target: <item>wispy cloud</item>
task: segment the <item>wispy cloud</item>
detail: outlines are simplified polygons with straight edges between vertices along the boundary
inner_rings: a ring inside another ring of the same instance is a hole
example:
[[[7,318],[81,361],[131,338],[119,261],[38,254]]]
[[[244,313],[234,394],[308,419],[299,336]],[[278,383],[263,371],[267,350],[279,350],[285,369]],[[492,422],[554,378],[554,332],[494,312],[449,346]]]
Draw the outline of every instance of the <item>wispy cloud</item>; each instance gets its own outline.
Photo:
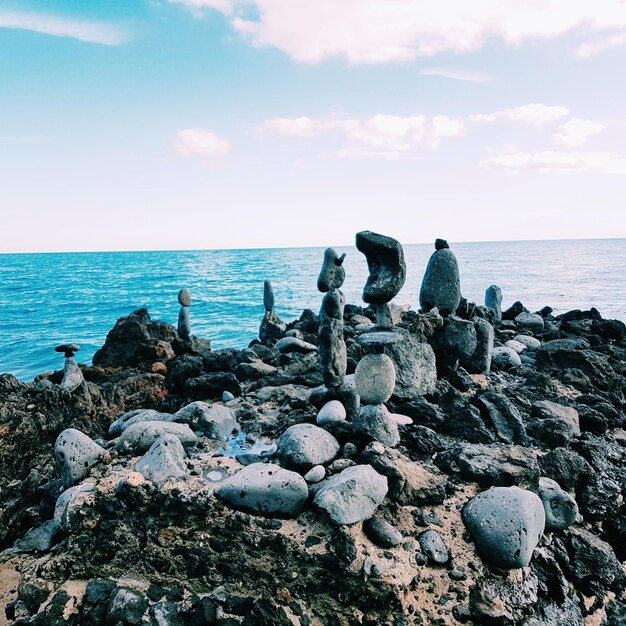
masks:
[[[118,25],[102,22],[81,20],[38,13],[32,13],[4,10],[0,10],[0,28],[16,29],[29,31],[59,37],[64,37],[86,42],[112,46],[120,45],[130,38],[130,33],[124,28]]]
[[[589,58],[610,49],[621,46],[626,45],[626,32],[616,34],[592,41],[589,41],[582,44],[577,48],[577,55],[581,58]]]
[[[343,57],[353,64],[399,62],[449,52],[464,53],[476,51],[489,39],[496,38],[516,47],[530,40],[556,38],[570,32],[602,33],[608,29],[626,28],[626,15],[623,0],[597,0],[593,2],[554,0],[537,0],[530,2],[515,0],[486,0],[476,3],[458,0],[441,0],[434,2],[402,0],[222,0],[169,0],[187,6],[196,12],[201,7],[217,9],[229,17],[233,28],[251,39],[254,45],[276,47],[299,62],[316,63],[328,58]]]
[[[405,116],[378,114],[368,118],[362,119],[333,116],[282,118],[269,119],[263,124],[262,129],[284,136],[309,137],[321,133],[331,133],[340,139],[343,145],[334,155],[344,158],[353,157],[364,157],[395,158],[424,144],[435,149],[442,139],[461,135],[465,127],[461,119],[441,115],[430,117],[425,115]]]
[[[488,123],[501,119],[529,124],[535,126],[541,126],[555,121],[566,116],[569,112],[567,108],[562,106],[547,105],[538,103],[529,104],[502,110],[487,114],[480,114],[468,116],[471,122]]]
[[[195,156],[202,157],[212,157],[221,156],[227,153],[230,149],[230,145],[228,141],[207,130],[197,129],[185,129],[178,132],[174,145],[175,150],[182,156],[187,157]]]
[[[611,174],[626,175],[626,157],[608,152],[577,152],[544,151],[535,153],[519,152],[491,157],[481,162],[482,165],[492,168],[507,170],[513,173],[530,172],[567,174],[588,171],[596,171]]]
[[[551,135],[554,140],[561,145],[567,147],[577,147],[586,143],[589,137],[605,129],[604,125],[588,120],[577,118],[573,118],[556,129]]]
[[[441,77],[459,81],[474,83],[487,83],[493,81],[494,77],[490,74],[479,72],[474,72],[443,67],[433,67],[420,70],[420,75]]]

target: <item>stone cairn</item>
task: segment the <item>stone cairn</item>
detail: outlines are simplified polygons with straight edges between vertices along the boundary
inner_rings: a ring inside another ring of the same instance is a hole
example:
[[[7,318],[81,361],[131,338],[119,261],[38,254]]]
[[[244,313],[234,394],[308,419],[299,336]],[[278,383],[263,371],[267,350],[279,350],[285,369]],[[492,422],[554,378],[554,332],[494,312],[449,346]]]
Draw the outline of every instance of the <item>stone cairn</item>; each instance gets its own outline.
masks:
[[[358,410],[358,398],[354,387],[344,381],[347,368],[347,353],[344,338],[344,324],[343,319],[345,298],[340,289],[345,279],[345,269],[343,265],[345,254],[338,256],[335,250],[328,248],[325,252],[322,266],[317,282],[317,289],[324,294],[319,314],[318,341],[318,352],[324,385],[320,393],[326,403],[333,402],[334,411],[342,412],[336,401],[342,403],[349,418],[354,418]],[[325,405],[320,412],[321,416],[328,413],[330,408]]]
[[[191,298],[189,290],[183,287],[178,294],[178,301],[181,306],[178,316],[178,334],[181,340],[186,341],[190,341],[191,337],[191,327],[189,313],[189,307],[191,303]]]
[[[368,231],[363,231],[356,234],[356,248],[365,255],[368,263],[369,275],[363,290],[363,300],[375,307],[377,323],[371,330],[362,334],[358,340],[362,347],[368,352],[358,363],[355,374],[356,390],[363,405],[353,423],[354,430],[391,448],[399,443],[398,423],[407,420],[402,416],[393,416],[384,405],[393,394],[396,383],[396,368],[391,358],[384,353],[385,347],[402,342],[403,334],[393,331],[393,319],[389,303],[397,294],[404,284],[406,277],[406,266],[401,244],[393,238]]]
[[[265,313],[259,329],[259,339],[263,342],[268,341],[275,342],[282,338],[286,330],[287,326],[278,316],[274,311],[275,299],[273,288],[270,280],[264,280],[263,301],[265,309]]]
[[[81,370],[75,360],[74,355],[81,347],[76,344],[63,344],[55,348],[55,352],[63,352],[65,357],[64,372],[63,379],[60,385],[60,388],[71,393],[76,389],[85,381]]]

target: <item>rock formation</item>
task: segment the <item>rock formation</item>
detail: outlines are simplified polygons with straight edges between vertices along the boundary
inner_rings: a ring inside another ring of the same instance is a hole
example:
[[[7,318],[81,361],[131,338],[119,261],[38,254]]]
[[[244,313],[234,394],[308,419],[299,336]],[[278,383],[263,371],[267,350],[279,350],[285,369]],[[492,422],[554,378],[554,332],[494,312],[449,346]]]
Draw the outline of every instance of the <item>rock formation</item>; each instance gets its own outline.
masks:
[[[438,238],[435,243],[435,251],[430,258],[422,283],[419,296],[421,310],[425,313],[436,307],[443,317],[454,314],[461,301],[460,280],[458,264],[455,255],[449,248],[447,241]]]
[[[278,316],[274,310],[275,302],[275,298],[272,283],[268,280],[264,280],[263,300],[265,311],[264,316],[259,329],[259,339],[263,342],[275,342],[279,340],[283,337],[286,330],[286,325]]]
[[[76,362],[74,355],[80,348],[77,344],[63,344],[55,348],[55,351],[64,353],[65,359],[63,379],[60,385],[61,389],[70,393],[83,384],[84,378],[81,370]]]

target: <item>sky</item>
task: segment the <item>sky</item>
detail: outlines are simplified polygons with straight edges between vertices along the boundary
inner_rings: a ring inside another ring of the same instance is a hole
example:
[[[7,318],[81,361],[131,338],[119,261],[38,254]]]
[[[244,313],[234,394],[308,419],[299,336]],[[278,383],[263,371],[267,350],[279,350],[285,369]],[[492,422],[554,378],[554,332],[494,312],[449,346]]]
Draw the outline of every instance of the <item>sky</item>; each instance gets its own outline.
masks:
[[[247,248],[348,245],[358,230],[374,230],[408,243],[432,242],[437,237],[458,241],[626,237],[626,0],[195,0],[0,0],[0,252]]]

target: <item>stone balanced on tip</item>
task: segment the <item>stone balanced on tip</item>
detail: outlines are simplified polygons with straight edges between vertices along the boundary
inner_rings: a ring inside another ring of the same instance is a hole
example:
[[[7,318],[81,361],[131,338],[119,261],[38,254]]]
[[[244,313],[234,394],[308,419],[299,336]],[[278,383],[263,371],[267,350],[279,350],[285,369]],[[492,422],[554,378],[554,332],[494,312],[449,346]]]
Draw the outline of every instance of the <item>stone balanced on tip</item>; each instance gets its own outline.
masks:
[[[60,385],[60,389],[70,392],[70,393],[76,389],[85,381],[81,370],[75,360],[74,355],[80,348],[80,345],[70,343],[60,345],[55,348],[55,351],[64,353],[65,359],[63,380]]]
[[[441,315],[445,317],[455,313],[461,301],[460,280],[458,264],[455,255],[449,248],[447,241],[438,238],[435,242],[435,251],[430,258],[426,270],[420,290],[419,299],[422,312],[426,313],[436,307]]]
[[[262,341],[268,341],[275,342],[282,338],[286,330],[286,325],[278,316],[274,311],[275,299],[273,288],[270,280],[264,280],[263,299],[265,313],[259,331],[259,339]]]
[[[189,307],[191,303],[191,297],[188,289],[184,288],[178,292],[178,301],[181,306],[178,317],[178,333],[180,338],[184,341],[189,341],[191,338],[191,328],[189,314]]]

